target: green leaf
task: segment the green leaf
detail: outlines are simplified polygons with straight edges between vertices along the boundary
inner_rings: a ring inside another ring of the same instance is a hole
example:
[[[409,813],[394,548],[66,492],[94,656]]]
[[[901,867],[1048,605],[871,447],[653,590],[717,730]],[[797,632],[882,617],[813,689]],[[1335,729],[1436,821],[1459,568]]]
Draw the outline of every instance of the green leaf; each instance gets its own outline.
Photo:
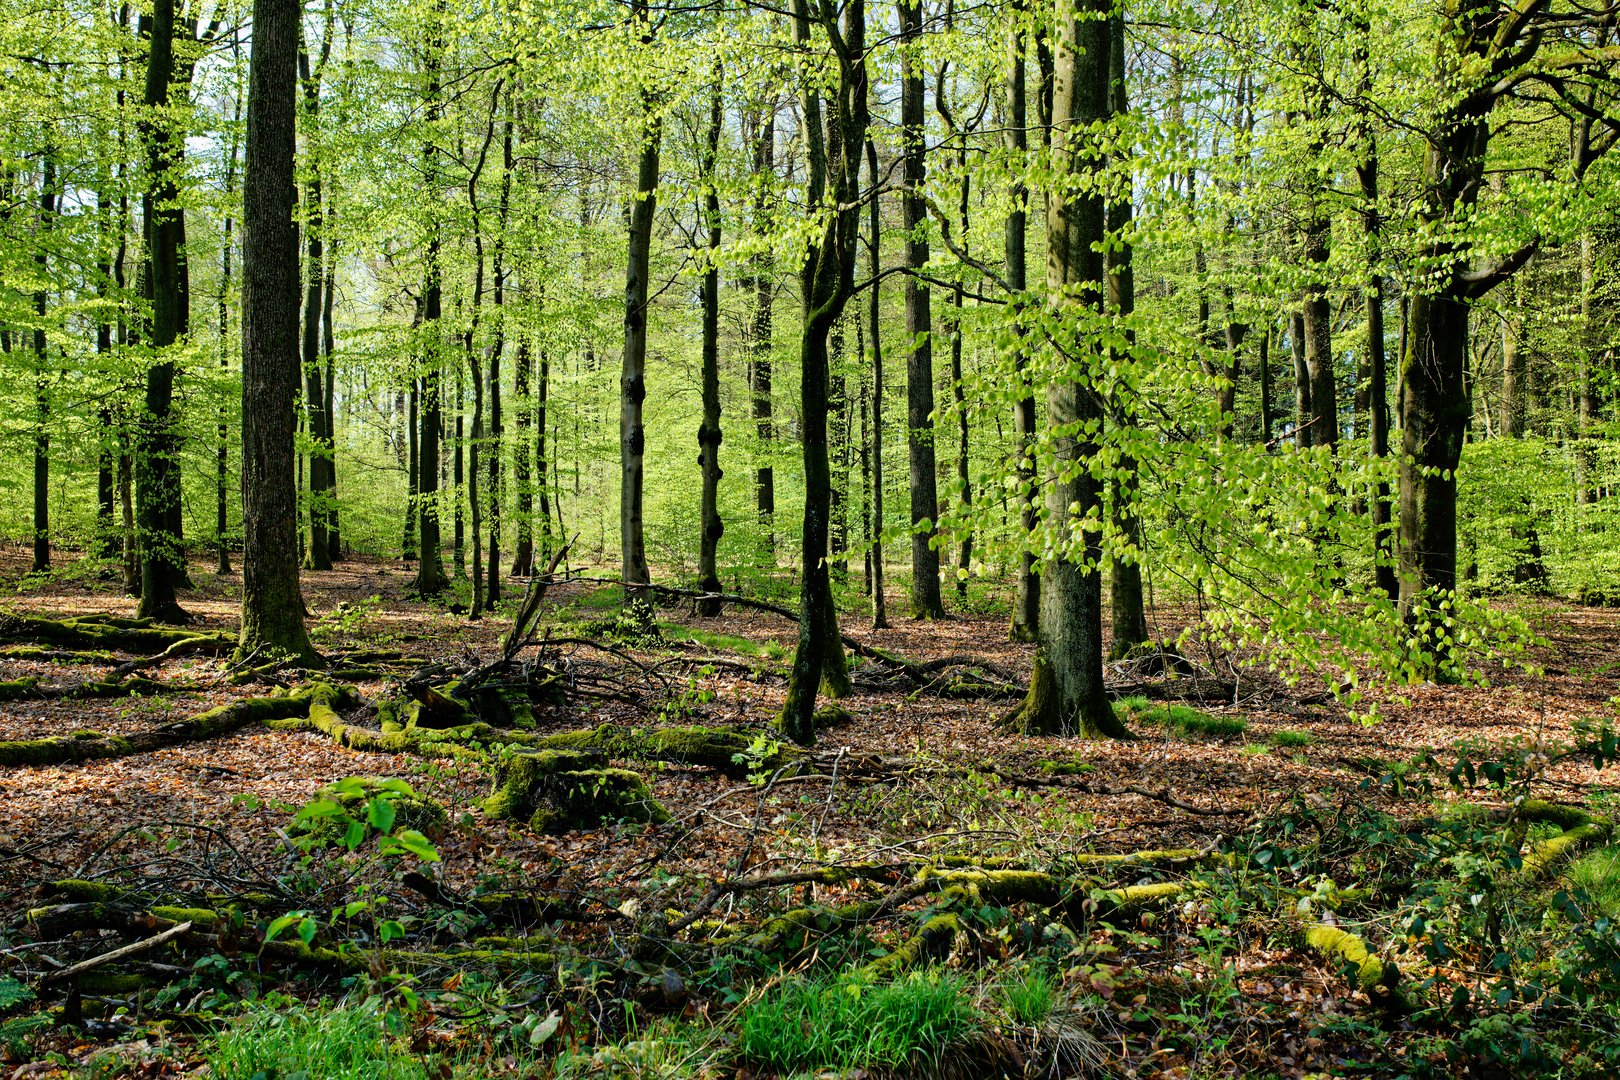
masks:
[[[370,824],[381,833],[388,833],[392,831],[396,816],[396,808],[391,800],[379,797],[369,801],[367,805],[367,817]]]
[[[414,855],[421,860],[427,862],[434,862],[439,861],[440,856],[432,844],[424,835],[417,831],[408,829],[401,829],[392,838],[402,849]]]
[[[379,935],[381,942],[385,944],[405,936],[405,929],[400,921],[394,920],[386,920],[379,925]]]

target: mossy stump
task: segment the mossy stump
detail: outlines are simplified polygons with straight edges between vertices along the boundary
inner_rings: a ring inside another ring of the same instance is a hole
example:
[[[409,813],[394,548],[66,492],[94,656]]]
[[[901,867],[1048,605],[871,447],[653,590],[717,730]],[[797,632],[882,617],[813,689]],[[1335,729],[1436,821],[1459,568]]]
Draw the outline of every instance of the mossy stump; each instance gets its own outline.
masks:
[[[603,823],[622,820],[661,823],[671,818],[639,774],[624,769],[606,768],[604,754],[586,751],[546,750],[530,753],[514,753],[502,759],[497,768],[494,790],[481,806],[490,818],[523,821],[539,832],[554,833],[597,827]]]

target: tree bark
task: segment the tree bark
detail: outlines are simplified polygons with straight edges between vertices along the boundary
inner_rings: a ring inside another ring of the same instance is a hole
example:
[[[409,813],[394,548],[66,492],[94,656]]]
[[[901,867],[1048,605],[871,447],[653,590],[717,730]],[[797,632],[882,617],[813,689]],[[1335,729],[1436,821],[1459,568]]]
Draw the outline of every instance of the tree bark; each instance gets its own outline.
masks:
[[[1109,99],[1109,0],[1083,0],[1086,18],[1079,19],[1075,4],[1060,3],[1054,74],[1053,166],[1058,176],[1076,179],[1072,191],[1057,183],[1049,195],[1047,218],[1047,284],[1051,302],[1061,312],[1081,304],[1099,310],[1104,306],[1104,258],[1100,251],[1106,232],[1105,206],[1095,175],[1103,166],[1095,147],[1087,145],[1089,127],[1107,118]],[[1024,733],[1072,734],[1087,737],[1129,737],[1112,710],[1103,681],[1100,539],[1094,529],[1078,540],[1084,552],[1079,560],[1061,555],[1047,563],[1042,578],[1040,640],[1029,695],[1006,723]],[[1059,543],[1073,543],[1082,521],[1101,512],[1101,485],[1088,466],[1097,449],[1087,425],[1100,426],[1104,412],[1091,376],[1059,377],[1047,387],[1047,417],[1054,457],[1047,479],[1048,517],[1060,528]],[[1090,354],[1094,346],[1082,345],[1089,353],[1067,358],[1091,371],[1104,367],[1104,357]]]
[[[418,514],[418,569],[412,590],[421,597],[437,596],[448,587],[442,559],[438,492],[440,484],[440,452],[443,428],[441,401],[442,329],[442,276],[436,202],[442,195],[437,158],[436,127],[442,111],[440,73],[443,47],[442,7],[436,7],[425,56],[427,130],[422,152],[427,191],[430,235],[425,246],[425,273],[420,334],[425,343],[420,394],[420,430],[417,441],[416,497]]]
[[[514,365],[515,425],[513,467],[516,524],[515,548],[511,570],[513,577],[529,577],[533,571],[533,488],[529,434],[533,404],[530,395],[530,383],[533,361],[527,334],[519,330]]]
[[[243,340],[243,598],[239,657],[286,656],[308,665],[318,660],[305,630],[297,551],[298,530],[293,449],[300,364],[298,333],[299,253],[293,216],[296,199],[295,184],[297,45],[301,6],[293,0],[254,0],[244,179]]]
[[[867,138],[865,146],[871,189],[869,200],[869,249],[871,285],[868,312],[873,378],[871,404],[872,421],[871,458],[872,480],[871,492],[873,525],[870,555],[872,583],[872,624],[874,629],[888,629],[884,575],[883,534],[884,529],[883,424],[883,363],[881,341],[881,207],[879,191],[880,184],[875,143]]]
[[[724,527],[718,509],[718,490],[722,472],[718,459],[722,438],[719,384],[719,297],[720,281],[718,257],[722,236],[716,168],[723,116],[722,103],[723,67],[717,63],[710,101],[709,125],[701,163],[705,184],[704,208],[707,230],[706,268],[702,284],[702,372],[701,376],[702,420],[698,434],[699,460],[702,478],[700,526],[699,590],[710,593],[721,592],[717,554]],[[716,618],[722,612],[719,599],[707,599],[699,602],[699,615]]]
[[[175,0],[154,0],[152,15],[139,22],[149,42],[141,127],[149,182],[143,194],[143,218],[146,230],[144,281],[153,308],[147,337],[158,358],[148,371],[135,460],[137,539],[140,563],[139,616],[176,624],[191,619],[178,602],[178,591],[186,580],[185,556],[177,524],[180,503],[179,438],[173,407],[176,367],[166,352],[189,330],[183,264],[183,212],[179,203],[178,179],[184,144],[171,129],[167,112],[176,71],[174,40],[176,35]]]
[[[908,337],[907,386],[908,453],[912,567],[911,612],[919,620],[945,617],[940,588],[940,561],[937,546],[938,504],[937,491],[930,290],[915,274],[929,262],[929,246],[924,229],[928,212],[921,190],[926,180],[923,79],[912,50],[923,34],[921,0],[898,0],[901,52],[901,132],[905,190],[902,197],[903,219],[907,233],[906,266],[915,273],[906,275],[904,289],[906,328]]]
[[[650,580],[645,551],[643,509],[646,434],[643,423],[643,407],[646,394],[646,350],[651,240],[660,168],[661,121],[651,89],[643,87],[640,97],[642,109],[636,191],[629,213],[629,233],[624,308],[624,340],[621,381],[620,438],[621,469],[620,514],[622,580],[628,584],[644,584]],[[650,45],[652,37],[646,0],[631,0],[631,18],[639,24],[642,46]]]
[[[51,408],[48,360],[48,339],[45,325],[48,313],[48,296],[47,287],[49,263],[45,236],[53,227],[57,209],[57,178],[54,148],[47,144],[43,154],[35,261],[40,282],[33,296],[37,324],[33,334],[35,361],[35,395],[36,413],[33,446],[33,547],[32,572],[47,573],[51,563],[49,490],[50,460],[49,427]]]
[[[1035,499],[1034,446],[1036,427],[1036,401],[1026,373],[1028,358],[1023,343],[1027,330],[1015,320],[1014,367],[1019,394],[1015,405],[1017,497],[1021,525],[1026,537],[1038,527],[1039,515]],[[1026,7],[1022,2],[1015,7],[1013,27],[1009,37],[1008,122],[1005,138],[1007,149],[1017,163],[1028,150],[1026,68],[1026,40],[1020,20]],[[1008,285],[1013,305],[1027,303],[1027,187],[1015,178],[1005,230],[1004,250]],[[1036,555],[1025,542],[1021,551],[1016,592],[1009,627],[1011,641],[1034,642],[1039,626],[1040,590]],[[1050,112],[1046,107],[1043,123],[1049,124]]]
[[[229,446],[229,410],[222,401],[218,418],[216,458],[216,518],[215,541],[217,557],[216,573],[223,576],[231,572],[229,557]],[[221,274],[218,298],[218,329],[220,341],[220,365],[222,372],[228,373],[230,351],[228,345],[231,280],[232,276],[233,218],[228,211],[222,221]],[[228,144],[224,182],[227,205],[231,204],[234,193],[238,146],[235,135],[242,105],[239,94],[233,103],[232,134]]]
[[[774,260],[767,246],[751,258],[752,285],[754,290],[752,321],[748,336],[750,353],[749,378],[752,417],[760,447],[755,473],[756,512],[773,568],[775,557],[774,526],[775,503],[774,472],[771,461],[774,432],[772,384]],[[756,231],[763,237],[769,230],[770,179],[774,179],[775,105],[773,101],[766,108],[754,146],[754,178],[757,188],[754,210]]]

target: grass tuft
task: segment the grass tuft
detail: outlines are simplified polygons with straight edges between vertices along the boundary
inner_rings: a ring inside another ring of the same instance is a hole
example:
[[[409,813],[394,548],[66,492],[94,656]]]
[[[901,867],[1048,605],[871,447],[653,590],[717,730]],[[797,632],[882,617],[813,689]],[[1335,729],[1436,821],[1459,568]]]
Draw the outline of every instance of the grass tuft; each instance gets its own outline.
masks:
[[[1620,846],[1610,846],[1585,855],[1570,866],[1567,876],[1568,884],[1586,893],[1602,913],[1612,919],[1620,918]]]
[[[949,1045],[970,1033],[975,1026],[973,1010],[964,997],[962,977],[938,972],[914,972],[892,983],[874,983],[846,977],[786,984],[737,1010],[737,1052],[748,1062],[787,1073],[803,1070],[912,1069],[939,1058]]]
[[[1164,726],[1178,736],[1225,738],[1239,736],[1246,731],[1247,723],[1243,718],[1212,715],[1182,704],[1163,705],[1149,702],[1146,698],[1134,696],[1122,699],[1115,703],[1116,714],[1127,724],[1154,724]]]
[[[1001,995],[1009,1017],[1021,1025],[1033,1027],[1043,1024],[1053,1012],[1058,1002],[1058,985],[1044,967],[1029,967],[1019,972],[1001,987]]]
[[[1269,740],[1271,744],[1280,748],[1296,748],[1309,746],[1314,743],[1314,738],[1309,732],[1293,730],[1279,730],[1271,733]]]
[[[327,1008],[295,1008],[282,1012],[254,1008],[218,1036],[208,1056],[209,1075],[215,1080],[252,1080],[256,1077],[292,1077],[300,1075],[323,1080],[426,1080],[427,1074],[420,1060],[407,1055],[391,1054],[383,1030],[383,1019],[374,1010],[350,1004]]]

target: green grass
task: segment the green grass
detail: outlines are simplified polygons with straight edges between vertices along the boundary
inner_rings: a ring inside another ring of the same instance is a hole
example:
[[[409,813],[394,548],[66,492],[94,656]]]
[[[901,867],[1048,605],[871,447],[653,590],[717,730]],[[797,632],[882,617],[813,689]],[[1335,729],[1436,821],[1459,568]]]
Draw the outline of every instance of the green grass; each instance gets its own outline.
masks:
[[[351,1003],[323,1009],[295,1007],[279,1012],[257,1007],[219,1034],[207,1056],[212,1080],[252,1080],[256,1077],[292,1078],[301,1074],[313,1080],[426,1080],[428,1073],[420,1060],[408,1055],[390,1052],[384,1035],[382,1018],[374,1011]]]
[[[1030,967],[1021,971],[1001,986],[1001,996],[1008,1015],[1019,1024],[1029,1027],[1040,1025],[1050,1016],[1057,1004],[1059,986],[1045,967]]]
[[[1309,732],[1293,730],[1279,730],[1271,733],[1269,740],[1272,745],[1282,748],[1296,748],[1308,746],[1314,744],[1314,738]]]
[[[774,640],[760,643],[740,637],[676,623],[660,623],[660,630],[667,640],[686,641],[717,651],[727,651],[746,656],[776,660],[784,659],[788,654],[786,647]]]
[[[847,978],[790,983],[776,988],[763,998],[745,1005],[737,1012],[737,1049],[742,1060],[786,1073],[802,1070],[906,1069],[940,1057],[948,1045],[966,1035],[974,1026],[974,1011],[964,997],[962,977],[936,972],[912,973],[891,983],[870,983]]]
[[[1611,918],[1620,918],[1620,846],[1610,846],[1587,854],[1571,865],[1567,877],[1569,884],[1584,891],[1605,915]]]
[[[1177,735],[1184,737],[1201,737],[1226,738],[1239,736],[1246,731],[1246,721],[1237,717],[1215,716],[1181,704],[1164,705],[1150,702],[1144,697],[1134,696],[1122,699],[1115,703],[1115,712],[1126,724],[1152,724],[1164,726]]]

